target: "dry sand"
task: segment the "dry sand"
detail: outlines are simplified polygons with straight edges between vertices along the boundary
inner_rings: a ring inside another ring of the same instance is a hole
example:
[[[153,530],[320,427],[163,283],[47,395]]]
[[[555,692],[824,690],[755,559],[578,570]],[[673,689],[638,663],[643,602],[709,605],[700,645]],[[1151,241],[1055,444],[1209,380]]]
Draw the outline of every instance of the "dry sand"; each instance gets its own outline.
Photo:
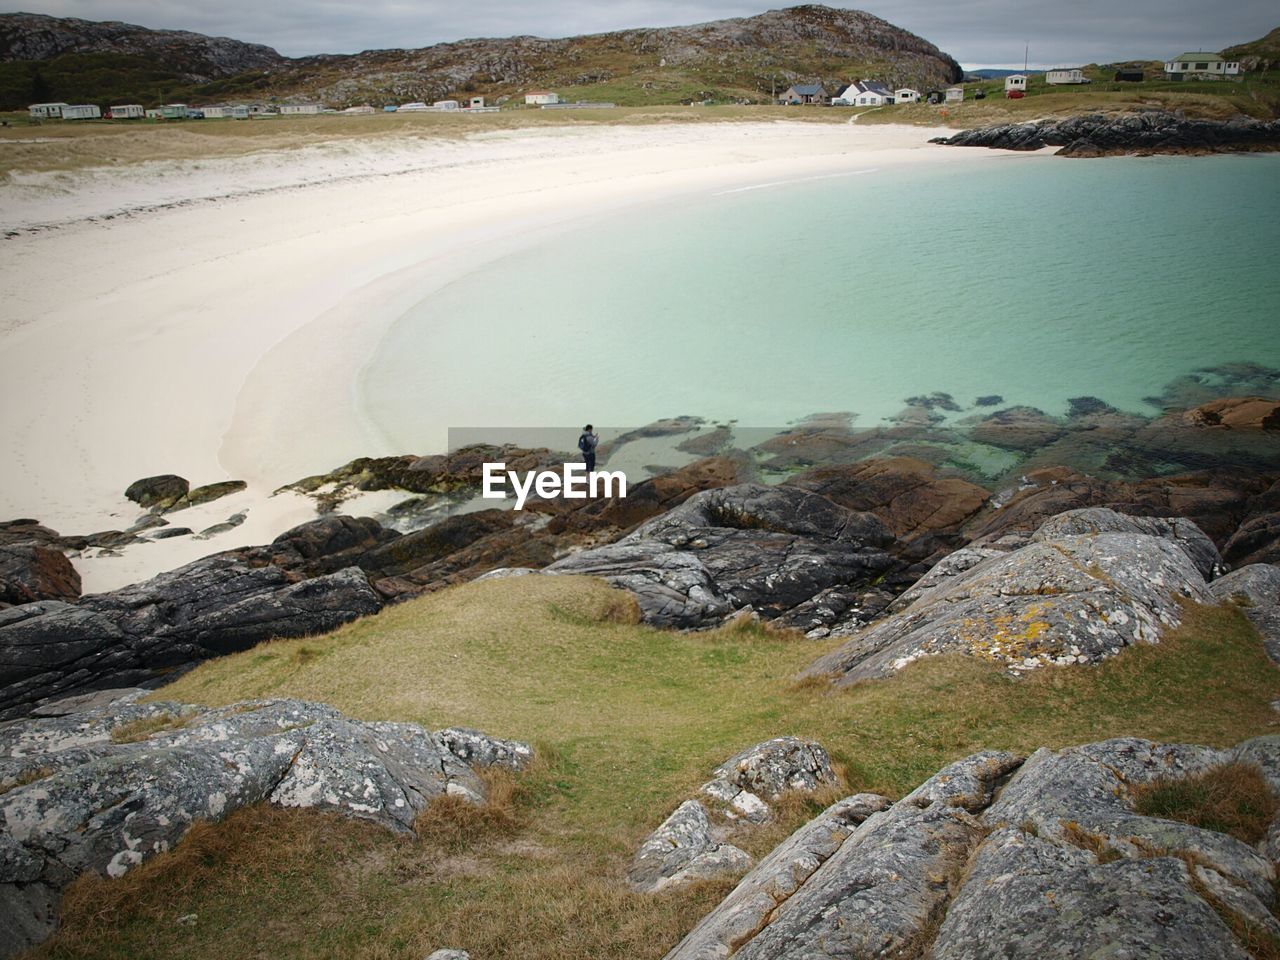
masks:
[[[277,486],[361,456],[423,451],[390,451],[360,419],[351,398],[355,378],[390,323],[448,281],[592,216],[682,194],[744,188],[901,164],[973,159],[975,153],[928,146],[928,128],[755,122],[507,130],[452,140],[344,141],[239,157],[12,176],[0,185],[0,225],[7,234],[0,263],[0,518],[35,517],[66,534],[125,528],[141,513],[121,493],[135,478],[176,472],[197,485],[230,478],[248,480],[250,491],[170,520],[197,529],[247,509],[248,523],[208,541],[180,538],[129,548],[123,557],[77,558],[88,591],[113,588],[220,549],[262,541],[313,515],[303,498],[269,496]]]

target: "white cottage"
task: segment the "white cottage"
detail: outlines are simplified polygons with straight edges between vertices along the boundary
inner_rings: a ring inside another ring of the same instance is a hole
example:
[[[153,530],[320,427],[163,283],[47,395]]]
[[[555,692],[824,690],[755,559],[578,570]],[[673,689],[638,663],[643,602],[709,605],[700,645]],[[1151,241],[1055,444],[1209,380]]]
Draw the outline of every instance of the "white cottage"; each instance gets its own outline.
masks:
[[[893,93],[882,85],[874,81],[862,80],[851,84],[842,91],[838,97],[832,101],[833,105],[868,106],[881,106],[895,102]]]
[[[1240,71],[1240,62],[1225,60],[1221,53],[1201,52],[1186,52],[1164,64],[1165,72],[1175,79],[1180,79],[1190,76],[1219,76],[1238,75]]]
[[[1046,83],[1050,85],[1059,85],[1082,84],[1089,82],[1084,75],[1083,70],[1079,68],[1057,68],[1046,71],[1045,78]]]
[[[315,103],[308,103],[306,104],[285,104],[280,106],[280,113],[282,116],[293,115],[319,115],[323,109],[321,104]]]
[[[97,119],[101,117],[101,111],[99,107],[95,105],[69,105],[62,108],[61,117],[66,120]]]
[[[127,104],[123,105],[114,105],[109,108],[109,114],[112,119],[137,119],[144,118],[146,113],[145,106],[138,104]]]
[[[537,105],[556,104],[561,101],[557,93],[546,91],[529,91],[524,96],[524,101],[526,105]]]
[[[1028,85],[1028,75],[1016,74],[1005,77],[1004,86],[1004,91],[1006,96],[1013,92],[1025,93]]]
[[[918,103],[921,99],[921,95],[920,91],[910,88],[899,88],[894,93],[894,102],[897,104],[907,104]]]
[[[205,119],[211,119],[224,118],[230,115],[230,108],[225,106],[205,106],[198,108]]]
[[[959,85],[948,87],[945,93],[945,98],[947,102],[960,102],[964,100],[965,96],[964,87]]]
[[[48,103],[34,104],[29,106],[29,114],[32,119],[58,119],[62,117],[62,110],[69,105],[60,101],[56,103]]]

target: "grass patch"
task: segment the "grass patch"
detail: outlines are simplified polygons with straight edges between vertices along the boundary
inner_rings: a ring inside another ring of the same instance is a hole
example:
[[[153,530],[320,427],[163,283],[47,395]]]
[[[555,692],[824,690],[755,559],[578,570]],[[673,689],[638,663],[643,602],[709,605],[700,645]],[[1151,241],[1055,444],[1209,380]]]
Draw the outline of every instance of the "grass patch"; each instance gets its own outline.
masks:
[[[1234,762],[1183,778],[1164,778],[1133,788],[1134,809],[1144,815],[1183,822],[1206,829],[1228,834],[1252,845],[1264,839],[1280,803],[1259,768],[1251,764]]]
[[[629,892],[624,875],[638,843],[727,758],[755,742],[788,734],[817,739],[841,762],[846,794],[867,790],[901,796],[946,763],[987,747],[1022,752],[1123,736],[1224,746],[1279,728],[1270,701],[1280,698],[1280,672],[1270,663],[1253,628],[1235,606],[1186,608],[1183,625],[1158,645],[1136,647],[1096,667],[1045,668],[1013,681],[996,666],[957,656],[924,659],[893,677],[836,690],[826,683],[794,683],[797,671],[834,646],[743,622],[697,635],[656,630],[633,622],[629,597],[595,580],[573,577],[525,577],[463,585],[394,607],[325,636],[274,642],[202,665],[156,693],[159,698],[217,706],[257,696],[292,696],[328,702],[354,717],[473,728],[535,742],[542,760],[490,811],[432,808],[421,841],[395,837],[375,828],[303,811],[247,810],[117,881],[81,880],[89,894],[67,900],[63,932],[37,952],[38,957],[373,957],[417,959],[445,945],[488,958],[659,958],[724,894],[725,883],[653,897]],[[757,858],[834,796],[784,798],[776,823],[731,838]],[[173,923],[189,912],[200,915],[194,928]]]
[[[180,715],[170,714],[156,714],[158,715],[138,719],[113,728],[111,732],[111,742],[119,744],[141,742],[160,732],[184,728],[191,718]]]

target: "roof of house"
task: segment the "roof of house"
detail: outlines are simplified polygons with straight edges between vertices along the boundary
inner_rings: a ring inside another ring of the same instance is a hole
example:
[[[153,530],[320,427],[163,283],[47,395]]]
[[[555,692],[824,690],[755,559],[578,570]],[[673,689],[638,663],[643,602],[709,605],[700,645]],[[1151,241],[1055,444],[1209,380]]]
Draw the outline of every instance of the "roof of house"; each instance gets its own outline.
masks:
[[[1055,67],[1046,71],[1046,73],[1069,72],[1081,72],[1083,68],[1075,67]]]
[[[899,93],[919,93],[919,91],[914,88],[905,87],[901,88],[898,88],[896,92]]]
[[[1220,60],[1224,59],[1221,53],[1215,52],[1202,52],[1189,52],[1183,53],[1172,59],[1177,61],[1190,60]]]
[[[804,85],[795,85],[791,88],[797,95],[806,96],[813,96],[817,95],[821,92],[826,93],[822,89],[821,84],[806,84]]]

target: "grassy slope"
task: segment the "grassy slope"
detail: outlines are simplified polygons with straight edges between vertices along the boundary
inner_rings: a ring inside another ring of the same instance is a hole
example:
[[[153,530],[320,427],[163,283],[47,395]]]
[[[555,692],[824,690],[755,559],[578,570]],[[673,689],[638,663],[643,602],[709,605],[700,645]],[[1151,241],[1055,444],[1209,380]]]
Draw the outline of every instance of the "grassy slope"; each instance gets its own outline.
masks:
[[[791,733],[818,739],[830,749],[847,775],[846,788],[901,794],[949,760],[988,746],[1022,751],[1123,735],[1224,745],[1278,728],[1270,702],[1280,696],[1280,677],[1245,619],[1232,608],[1189,608],[1184,626],[1158,646],[1131,650],[1100,667],[1045,670],[1015,683],[987,665],[959,658],[928,659],[893,678],[839,691],[791,682],[795,671],[830,646],[749,628],[683,635],[636,626],[629,596],[580,578],[525,578],[467,585],[396,607],[321,638],[277,642],[206,664],[161,692],[163,697],[215,705],[254,696],[300,696],[329,702],[357,717],[469,726],[535,741],[546,762],[530,776],[517,830],[468,840],[464,831],[430,841],[397,839],[370,827],[312,813],[254,809],[197,832],[176,850],[118,881],[80,880],[67,901],[64,931],[37,954],[44,957],[417,957],[448,944],[487,958],[659,957],[726,891],[722,883],[666,897],[632,896],[619,880],[638,841],[732,752],[768,737]],[[737,841],[759,855],[814,809],[792,803],[785,822]],[[177,925],[176,917],[198,913],[195,926]]]

